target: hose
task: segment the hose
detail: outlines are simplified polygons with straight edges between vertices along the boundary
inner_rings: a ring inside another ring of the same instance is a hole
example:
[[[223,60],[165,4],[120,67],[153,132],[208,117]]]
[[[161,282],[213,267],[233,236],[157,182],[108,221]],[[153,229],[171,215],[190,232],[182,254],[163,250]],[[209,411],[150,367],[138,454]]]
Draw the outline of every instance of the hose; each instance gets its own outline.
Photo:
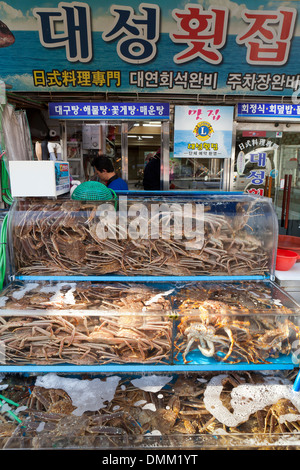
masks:
[[[4,153],[3,151],[1,162],[1,184],[2,198],[5,203],[9,205],[13,204],[13,199],[10,190],[10,182],[6,164],[4,157]]]
[[[7,225],[8,215],[7,213],[3,220],[0,235],[0,290],[2,290],[4,283],[6,271],[6,256],[7,236]]]
[[[0,235],[0,292],[3,288],[4,282],[5,280],[7,259],[6,261],[7,234],[7,227],[8,213],[4,218],[2,223]],[[13,199],[10,190],[10,182],[6,164],[4,156],[5,154],[5,150],[1,156],[1,191],[2,199],[7,205],[11,205],[13,203]]]

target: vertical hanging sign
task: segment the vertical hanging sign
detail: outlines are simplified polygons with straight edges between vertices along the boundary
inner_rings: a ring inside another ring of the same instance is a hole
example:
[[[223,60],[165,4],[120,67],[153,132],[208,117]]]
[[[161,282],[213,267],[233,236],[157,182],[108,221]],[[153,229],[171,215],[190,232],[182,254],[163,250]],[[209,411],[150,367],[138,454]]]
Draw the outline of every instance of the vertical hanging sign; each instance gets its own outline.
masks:
[[[174,136],[174,158],[230,158],[232,149],[233,113],[235,107],[205,106],[175,106]]]

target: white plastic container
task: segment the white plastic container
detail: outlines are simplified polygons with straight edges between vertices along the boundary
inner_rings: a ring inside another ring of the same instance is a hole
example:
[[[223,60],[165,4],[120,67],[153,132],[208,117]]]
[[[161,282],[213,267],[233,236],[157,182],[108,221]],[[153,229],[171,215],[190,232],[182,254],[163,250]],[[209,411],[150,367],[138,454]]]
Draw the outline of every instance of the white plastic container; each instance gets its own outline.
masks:
[[[69,163],[61,161],[9,161],[9,168],[12,197],[55,197],[70,191]]]

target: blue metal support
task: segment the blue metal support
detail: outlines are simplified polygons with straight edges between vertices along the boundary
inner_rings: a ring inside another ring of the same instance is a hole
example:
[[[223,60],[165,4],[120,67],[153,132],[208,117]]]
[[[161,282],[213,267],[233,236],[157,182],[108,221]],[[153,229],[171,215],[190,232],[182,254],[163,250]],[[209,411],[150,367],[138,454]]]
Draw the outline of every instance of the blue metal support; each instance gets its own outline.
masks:
[[[265,280],[270,278],[262,275],[252,276],[239,276],[241,275],[233,276],[127,276],[117,275],[95,276],[75,276],[71,275],[63,276],[21,276],[15,276],[15,280],[30,281],[102,281],[111,281],[134,282],[178,282],[201,281],[242,281]]]
[[[166,190],[162,191],[158,190],[151,190],[147,191],[143,190],[117,190],[116,195],[137,196],[141,195],[144,198],[151,196],[158,196],[162,197],[167,196],[173,196],[188,197],[192,198],[196,196],[201,196],[199,197],[208,196],[215,196],[224,195],[228,196],[235,195],[245,195],[244,191],[234,191],[230,192],[226,191],[217,191],[219,192],[211,191],[201,191],[193,190],[189,191],[181,190]]]
[[[130,364],[115,364],[93,365],[44,365],[0,366],[0,373],[30,373],[34,374],[57,373],[141,373],[167,373],[171,374],[181,372],[191,372],[218,371],[249,371],[254,370],[258,371],[275,370],[291,370],[295,367],[292,363],[272,364],[235,364],[231,364],[219,363],[214,365],[208,364],[199,365],[199,364],[162,365]]]
[[[300,391],[300,369],[299,371],[296,378],[294,382],[293,389],[293,391],[298,392]]]

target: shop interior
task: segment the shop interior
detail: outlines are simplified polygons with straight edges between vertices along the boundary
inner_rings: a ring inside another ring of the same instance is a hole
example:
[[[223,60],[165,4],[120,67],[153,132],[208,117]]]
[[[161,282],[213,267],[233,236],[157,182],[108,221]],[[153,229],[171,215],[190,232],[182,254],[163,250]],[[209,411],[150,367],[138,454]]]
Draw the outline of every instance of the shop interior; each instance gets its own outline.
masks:
[[[225,173],[226,163],[225,159],[207,157],[199,159],[192,156],[188,158],[173,158],[172,149],[173,126],[171,122],[150,121],[122,122],[75,122],[65,121],[60,123],[61,138],[63,151],[63,159],[65,154],[69,163],[71,176],[75,179],[83,181],[93,178],[94,173],[90,163],[95,156],[104,154],[110,157],[118,174],[127,181],[130,190],[143,189],[143,174],[145,166],[158,150],[162,148],[162,159],[163,163],[161,175],[161,189],[190,190],[224,190],[228,185],[228,177]]]

